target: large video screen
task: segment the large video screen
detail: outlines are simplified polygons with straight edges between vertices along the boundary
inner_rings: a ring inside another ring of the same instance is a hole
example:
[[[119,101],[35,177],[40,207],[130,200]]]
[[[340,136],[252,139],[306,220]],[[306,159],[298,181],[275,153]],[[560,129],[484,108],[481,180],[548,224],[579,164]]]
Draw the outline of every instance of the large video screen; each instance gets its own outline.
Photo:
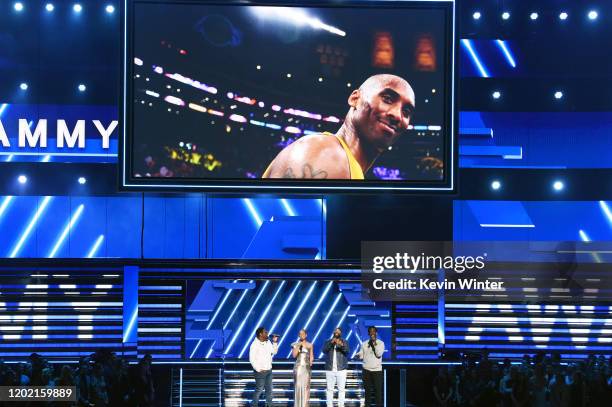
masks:
[[[126,1],[124,66],[123,135],[120,157],[122,164],[121,184],[125,188],[145,189],[166,188],[180,189],[330,191],[453,191],[455,182],[454,69],[454,2],[448,1],[346,2],[309,2],[291,7],[260,3],[145,1]]]

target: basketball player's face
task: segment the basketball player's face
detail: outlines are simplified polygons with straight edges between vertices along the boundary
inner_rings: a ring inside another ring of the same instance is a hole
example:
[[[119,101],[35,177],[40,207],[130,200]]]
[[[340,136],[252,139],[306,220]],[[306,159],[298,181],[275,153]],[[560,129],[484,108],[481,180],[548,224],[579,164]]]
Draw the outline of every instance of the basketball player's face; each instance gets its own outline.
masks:
[[[401,134],[407,130],[415,104],[414,92],[407,83],[398,79],[375,84],[369,89],[365,89],[360,95],[355,112],[354,123],[360,137],[364,138],[373,146],[381,152],[385,150],[395,142]]]

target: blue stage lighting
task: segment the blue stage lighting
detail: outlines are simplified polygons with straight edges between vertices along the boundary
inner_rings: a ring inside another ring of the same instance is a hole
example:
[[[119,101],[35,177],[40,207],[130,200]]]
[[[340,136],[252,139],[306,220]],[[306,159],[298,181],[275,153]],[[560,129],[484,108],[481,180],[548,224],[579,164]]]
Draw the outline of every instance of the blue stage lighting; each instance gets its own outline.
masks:
[[[501,95],[501,92],[497,91],[495,91],[492,93],[492,97],[495,99],[500,99]]]
[[[590,20],[594,20],[598,18],[598,12],[594,10],[592,10],[588,12],[588,17]]]
[[[612,224],[612,211],[611,209],[605,201],[599,201],[599,202],[601,209],[610,223]],[[3,213],[2,208],[0,208],[0,217],[2,214]]]
[[[491,189],[495,191],[500,190],[501,188],[501,182],[497,180],[495,180],[491,182]]]
[[[582,241],[586,242],[590,242],[591,240],[589,236],[588,236],[584,230],[580,229],[579,231],[579,235],[580,235]]]
[[[259,291],[254,301],[246,314],[243,316],[242,321],[238,327],[235,332],[232,333],[233,335],[227,348],[223,353],[225,355],[229,354],[235,342],[238,338],[244,326],[248,319],[247,316],[251,315],[261,297],[266,290],[271,280],[266,280],[266,281]],[[253,338],[249,338],[249,343],[251,339]]]
[[[471,40],[467,39],[461,39],[461,43],[466,49],[471,57],[472,60],[478,69],[480,73],[481,77],[489,78],[489,75],[485,67],[480,60],[477,54],[472,45]]]
[[[45,196],[45,197],[38,207],[38,208],[28,224],[28,225],[20,237],[18,241],[11,252],[9,256],[11,258],[17,257],[22,248],[39,219],[45,211],[52,198],[51,196]]]
[[[328,311],[323,321],[319,324],[319,328],[316,333],[311,342],[312,343],[314,344],[321,332],[323,328],[324,328],[330,317],[333,313],[340,299],[341,299],[343,295],[340,291],[336,296],[335,300],[331,307]],[[334,326],[336,327],[340,326],[339,324]]]
[[[559,100],[563,98],[563,92],[559,91],[556,91],[554,94],[555,99]]]
[[[105,9],[105,11],[109,14],[110,14],[114,13],[115,9],[116,8],[112,5],[107,5]]]
[[[220,311],[223,307],[228,298],[231,294],[233,292],[233,288],[229,288],[231,289],[228,289],[223,299],[220,304],[215,311],[215,312],[210,320],[207,325],[206,330],[209,330],[214,322]],[[237,283],[237,280],[234,280],[233,283]],[[193,353],[191,357],[190,355],[190,359],[193,355]]]
[[[300,316],[303,309],[308,300],[316,286],[319,281],[314,281],[306,294],[303,298],[297,310],[293,315],[292,319],[286,327],[284,332],[281,337],[278,344],[279,348],[282,343],[287,336],[299,315]]]
[[[508,20],[510,17],[510,13],[506,11],[502,13],[502,19],[504,20]]]
[[[86,86],[84,84],[80,84],[78,85],[78,89],[80,92],[84,92],[86,90]]]
[[[262,324],[269,312],[272,306],[278,295],[284,286],[287,281],[282,281],[272,298],[269,302],[263,313],[257,321],[253,330],[253,335],[255,334],[255,330]],[[242,358],[247,349],[251,345],[250,341],[246,341],[244,346],[239,354],[238,358]]]
[[[17,3],[14,3],[14,9],[19,12],[23,11],[24,7],[23,3],[19,2],[15,2]]]
[[[540,15],[536,12],[532,12],[530,15],[530,19],[533,20],[537,20],[539,16]]]
[[[55,244],[47,257],[50,258],[54,258],[59,250],[62,246],[69,234],[72,229],[81,216],[84,209],[84,204],[79,205],[79,206],[71,217],[69,221],[58,238]]]
[[[565,186],[563,182],[559,180],[555,180],[553,184],[553,189],[556,191],[561,191],[563,190]]]
[[[500,49],[504,55],[509,64],[514,68],[516,68],[516,62],[514,58],[512,53],[509,48],[503,40],[497,39],[496,42],[497,45]]]
[[[73,11],[77,13],[80,13],[82,10],[82,6],[78,3],[77,3],[73,5]]]
[[[225,330],[229,325],[234,315],[249,292],[249,289],[244,289],[244,290],[238,301],[232,310],[229,316],[223,325],[222,329]],[[214,343],[213,343],[210,348],[205,357],[209,358],[213,351],[214,347]],[[253,284],[253,280],[249,280],[249,284]]]
[[[297,290],[301,285],[302,281],[298,281],[291,292],[288,298],[285,302],[280,312],[278,313],[276,318],[274,322],[271,326],[270,328],[270,332],[276,332],[275,329],[281,318],[284,314],[287,308],[291,302]],[[0,216],[2,212],[0,210]]]
[[[566,20],[568,17],[568,13],[566,12],[561,12],[559,15],[559,19],[562,20]]]
[[[289,216],[296,216],[296,214],[292,207],[287,200],[288,199],[282,199],[280,200],[284,208],[288,215]]]
[[[27,183],[28,179],[27,176],[23,175],[19,175],[18,177],[18,181],[20,184],[24,184]]]
[[[89,251],[86,257],[89,258],[93,258],[96,254],[104,239],[104,235],[100,235],[96,240],[94,244],[90,250]]]
[[[20,84],[20,89],[25,91],[26,90],[28,89],[28,84],[24,82]]]
[[[263,221],[257,210],[251,200],[251,199],[247,198],[243,198],[243,201],[256,224],[259,229],[263,223]]]
[[[51,3],[47,3],[45,7],[46,11],[51,12],[54,10],[54,5]]]
[[[0,220],[8,208],[14,197],[12,196],[5,196],[1,204],[0,205]],[[612,217],[610,218],[611,220],[612,218]]]
[[[482,15],[481,12],[477,11],[475,11],[472,16],[473,16],[474,21],[475,20],[479,20],[480,19]]]
[[[85,177],[80,177],[78,178],[78,182],[81,186],[82,185],[86,184],[87,181]]]

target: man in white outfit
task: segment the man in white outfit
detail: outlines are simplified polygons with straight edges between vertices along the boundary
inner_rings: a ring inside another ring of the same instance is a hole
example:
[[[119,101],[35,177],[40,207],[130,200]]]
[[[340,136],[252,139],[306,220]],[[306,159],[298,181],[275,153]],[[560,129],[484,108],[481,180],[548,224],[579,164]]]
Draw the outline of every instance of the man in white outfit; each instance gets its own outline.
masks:
[[[272,357],[278,352],[278,336],[272,336],[272,343],[268,339],[268,332],[263,326],[256,329],[256,337],[250,347],[249,360],[254,370],[255,380],[255,389],[252,401],[252,406],[258,406],[261,393],[265,390],[266,403],[266,407],[271,407],[273,399],[272,376]]]
[[[346,378],[347,374],[349,347],[347,341],[341,338],[342,332],[340,328],[335,328],[332,339],[325,341],[323,348],[323,352],[325,355],[325,370],[327,387],[326,394],[327,407],[333,407],[333,401],[334,389],[337,384],[338,390],[338,407],[344,407]]]

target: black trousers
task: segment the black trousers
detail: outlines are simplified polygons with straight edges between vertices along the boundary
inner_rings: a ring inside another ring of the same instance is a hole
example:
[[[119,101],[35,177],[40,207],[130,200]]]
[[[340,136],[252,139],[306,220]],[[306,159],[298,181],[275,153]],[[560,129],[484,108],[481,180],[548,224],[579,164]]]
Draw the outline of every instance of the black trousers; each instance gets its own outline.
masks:
[[[365,406],[368,407],[374,405],[377,407],[383,407],[383,371],[370,371],[366,369],[363,369],[362,374],[363,383],[365,390]]]

